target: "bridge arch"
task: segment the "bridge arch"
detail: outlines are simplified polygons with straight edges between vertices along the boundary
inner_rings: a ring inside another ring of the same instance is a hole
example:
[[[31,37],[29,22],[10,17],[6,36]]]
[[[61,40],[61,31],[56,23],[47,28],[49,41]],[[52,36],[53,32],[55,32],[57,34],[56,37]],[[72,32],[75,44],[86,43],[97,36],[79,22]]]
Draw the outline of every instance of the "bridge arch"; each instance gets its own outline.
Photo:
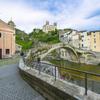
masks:
[[[69,45],[60,44],[56,46],[54,46],[45,53],[38,56],[42,59],[41,60],[44,58],[50,53],[55,50],[60,48],[69,49],[73,52],[77,59],[78,61],[78,55],[76,51],[73,47]]]

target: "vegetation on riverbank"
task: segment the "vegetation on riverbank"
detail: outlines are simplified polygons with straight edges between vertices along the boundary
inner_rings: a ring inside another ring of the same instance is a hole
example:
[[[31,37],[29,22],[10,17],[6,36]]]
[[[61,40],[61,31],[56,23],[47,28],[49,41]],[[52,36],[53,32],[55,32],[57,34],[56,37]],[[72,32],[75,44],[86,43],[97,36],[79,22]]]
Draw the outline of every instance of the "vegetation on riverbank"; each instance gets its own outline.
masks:
[[[70,68],[80,71],[90,72],[93,73],[100,74],[100,66],[92,65],[80,64],[71,62],[64,60],[58,60],[52,59],[54,60],[50,60],[50,62],[58,66],[60,72],[62,76],[63,75],[69,75],[65,73],[70,73],[72,78],[80,79],[84,79],[85,77],[84,78],[85,74],[83,73],[70,70],[66,70],[62,68],[59,68],[59,67]],[[89,75],[88,76],[89,79],[98,80],[100,81],[100,77]]]

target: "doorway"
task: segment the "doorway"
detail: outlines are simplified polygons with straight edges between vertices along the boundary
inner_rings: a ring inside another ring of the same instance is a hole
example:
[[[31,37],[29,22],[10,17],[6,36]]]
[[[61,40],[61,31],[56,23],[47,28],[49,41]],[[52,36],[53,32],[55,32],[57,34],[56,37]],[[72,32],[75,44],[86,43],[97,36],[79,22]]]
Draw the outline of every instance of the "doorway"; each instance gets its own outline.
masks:
[[[2,59],[2,49],[0,49],[0,59]]]

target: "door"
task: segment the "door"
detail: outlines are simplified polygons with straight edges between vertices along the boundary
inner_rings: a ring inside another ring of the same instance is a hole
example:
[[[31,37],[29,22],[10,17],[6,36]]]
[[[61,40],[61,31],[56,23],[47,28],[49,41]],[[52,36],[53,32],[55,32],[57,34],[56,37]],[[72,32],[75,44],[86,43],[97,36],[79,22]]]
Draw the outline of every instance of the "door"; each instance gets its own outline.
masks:
[[[2,59],[2,49],[0,49],[0,59]]]

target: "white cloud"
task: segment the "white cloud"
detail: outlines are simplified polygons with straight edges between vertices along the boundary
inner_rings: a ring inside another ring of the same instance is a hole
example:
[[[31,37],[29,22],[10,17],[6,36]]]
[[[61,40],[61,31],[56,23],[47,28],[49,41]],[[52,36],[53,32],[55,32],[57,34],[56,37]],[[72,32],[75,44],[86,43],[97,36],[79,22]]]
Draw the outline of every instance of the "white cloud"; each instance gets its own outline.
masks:
[[[45,10],[39,10],[34,8],[34,9],[24,5],[23,4],[17,5],[14,3],[15,4],[11,4],[3,2],[1,3],[0,4],[0,18],[5,21],[7,22],[8,21],[12,18],[12,21],[13,19],[17,27],[28,32],[31,31],[33,31],[31,30],[35,27],[41,27],[39,26],[44,24],[42,23],[47,19],[48,19],[52,20],[54,16],[52,14]]]
[[[80,3],[78,3],[78,4],[75,8],[71,7],[69,9],[66,7],[64,7],[61,14],[59,14],[59,22],[61,23],[60,26],[61,27],[70,27],[72,28],[86,30],[84,29],[88,30],[92,30],[93,27],[96,27],[93,29],[97,30],[95,29],[99,27],[96,26],[99,26],[100,22],[98,22],[98,18],[97,17],[94,19],[95,18],[91,19],[87,19],[86,17],[90,15],[94,10],[100,9],[100,1],[98,0],[83,0],[84,1]],[[79,0],[81,1],[83,1],[81,0]],[[100,16],[99,17],[100,19]]]
[[[93,18],[89,19],[85,18],[91,14],[94,10],[99,9],[100,5],[100,0],[76,0],[68,4],[68,0],[64,0],[67,1],[67,2],[63,2],[56,0],[58,1],[54,2],[54,5],[50,5],[50,1],[49,0],[42,4],[38,6],[29,6],[29,4],[23,2],[23,0],[22,1],[20,0],[17,1],[13,0],[15,2],[9,2],[9,0],[5,0],[5,3],[4,0],[1,0],[0,3],[0,18],[5,21],[7,22],[8,21],[12,18],[14,21],[17,27],[27,32],[31,32],[33,28],[42,28],[42,27],[46,20],[48,20],[52,22],[56,22],[55,21],[58,23],[58,27],[61,28],[66,28],[68,27],[76,29],[90,29],[94,26],[97,26],[98,28],[98,24],[100,24],[98,21],[100,17],[100,16],[98,17]],[[50,7],[48,6],[55,6],[57,11],[54,11],[58,13],[54,14],[53,11],[46,9]],[[43,9],[42,10],[40,6],[43,6],[41,7],[45,9]]]

